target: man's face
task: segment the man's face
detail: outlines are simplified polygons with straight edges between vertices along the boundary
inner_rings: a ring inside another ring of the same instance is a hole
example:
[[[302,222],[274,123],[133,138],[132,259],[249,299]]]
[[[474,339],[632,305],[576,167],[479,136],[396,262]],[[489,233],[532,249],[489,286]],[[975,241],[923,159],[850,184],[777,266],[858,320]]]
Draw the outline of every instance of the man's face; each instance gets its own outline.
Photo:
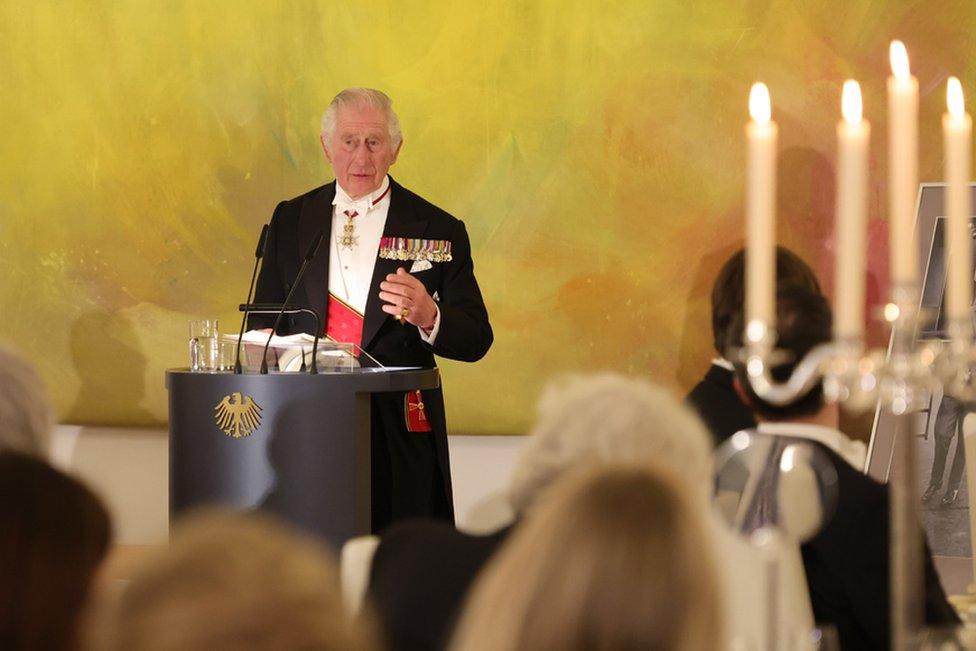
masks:
[[[330,142],[323,135],[321,139],[325,156],[332,166],[339,185],[355,200],[379,188],[389,168],[396,160],[400,145],[394,147],[389,132],[386,114],[382,110],[368,106],[354,106],[341,107],[337,113],[335,127]]]

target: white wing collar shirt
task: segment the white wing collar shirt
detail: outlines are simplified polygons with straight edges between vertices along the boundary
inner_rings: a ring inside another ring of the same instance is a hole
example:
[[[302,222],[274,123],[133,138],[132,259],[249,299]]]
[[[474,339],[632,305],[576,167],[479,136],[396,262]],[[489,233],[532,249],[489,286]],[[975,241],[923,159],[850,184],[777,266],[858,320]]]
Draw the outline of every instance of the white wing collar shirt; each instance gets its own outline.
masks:
[[[361,315],[365,314],[373,273],[391,202],[389,177],[385,176],[379,188],[367,195],[353,201],[337,181],[332,215],[328,291]],[[439,329],[440,313],[438,308],[434,326],[429,333],[418,327],[422,340],[432,345]],[[350,220],[353,225],[351,246],[345,246],[343,239]],[[347,214],[355,214],[351,221]]]

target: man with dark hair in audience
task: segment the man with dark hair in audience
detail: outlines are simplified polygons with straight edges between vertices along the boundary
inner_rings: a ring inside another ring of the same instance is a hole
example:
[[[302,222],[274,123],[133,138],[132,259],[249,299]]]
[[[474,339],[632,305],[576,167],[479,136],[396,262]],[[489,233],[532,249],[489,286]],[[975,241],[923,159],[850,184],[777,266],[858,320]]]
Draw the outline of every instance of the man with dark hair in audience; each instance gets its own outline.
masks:
[[[713,436],[715,444],[719,445],[738,431],[754,427],[756,423],[751,410],[743,404],[733,387],[733,364],[724,357],[729,330],[735,320],[743,315],[745,296],[745,250],[740,248],[723,266],[715,280],[711,295],[713,344],[718,356],[713,360],[705,376],[692,390],[686,398],[687,402],[702,418]],[[820,286],[812,269],[798,255],[783,247],[776,247],[776,283],[778,288],[797,286],[817,294],[821,293]]]
[[[837,429],[838,407],[825,402],[821,383],[786,406],[775,406],[758,397],[752,389],[742,363],[736,363],[734,387],[745,403],[751,406],[759,423],[757,430],[761,434],[809,442],[823,452],[836,470],[838,491],[836,510],[817,536],[800,546],[815,619],[819,623],[836,625],[844,651],[889,648],[889,488],[863,474],[864,452],[862,444],[852,441]],[[772,369],[773,379],[782,382],[789,377],[798,363],[814,348],[831,340],[832,318],[830,307],[822,295],[793,286],[777,293],[777,348],[789,353],[790,361]],[[926,545],[924,557],[925,573],[925,620],[931,625],[959,623],[956,615],[947,602]],[[729,330],[728,350],[741,347],[744,319],[740,313]]]

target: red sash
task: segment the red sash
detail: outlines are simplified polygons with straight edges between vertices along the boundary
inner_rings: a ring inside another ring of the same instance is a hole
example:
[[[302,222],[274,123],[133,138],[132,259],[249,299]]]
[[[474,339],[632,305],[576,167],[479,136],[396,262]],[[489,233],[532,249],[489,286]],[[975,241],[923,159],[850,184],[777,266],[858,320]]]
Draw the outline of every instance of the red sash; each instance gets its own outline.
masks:
[[[358,356],[361,345],[364,317],[353,308],[329,292],[327,312],[326,335],[331,341],[355,344],[355,355]]]
[[[419,390],[409,391],[405,396],[405,417],[408,432],[431,432],[432,428],[426,412],[421,391]]]

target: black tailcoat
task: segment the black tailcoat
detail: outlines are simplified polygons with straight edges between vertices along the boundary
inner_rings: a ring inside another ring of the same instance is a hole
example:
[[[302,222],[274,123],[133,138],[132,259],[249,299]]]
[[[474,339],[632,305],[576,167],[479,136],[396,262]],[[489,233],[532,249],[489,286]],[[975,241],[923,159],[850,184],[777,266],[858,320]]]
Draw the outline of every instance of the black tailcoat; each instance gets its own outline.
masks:
[[[385,366],[435,367],[434,355],[462,361],[476,361],[485,355],[494,339],[487,313],[474,273],[467,232],[462,222],[391,180],[390,207],[382,236],[451,241],[451,262],[433,262],[431,268],[415,274],[430,295],[439,294],[440,328],[433,345],[423,342],[416,326],[400,324],[382,310],[379,284],[400,266],[409,271],[412,262],[376,258],[364,319],[362,349]],[[378,532],[392,521],[406,517],[435,517],[453,521],[453,504],[443,394],[440,388],[423,391],[423,400],[433,431],[429,433],[407,432],[403,392],[375,394],[372,399],[372,503],[374,532]],[[326,237],[290,303],[314,309],[326,323],[333,198],[336,188],[335,181],[277,205],[270,225],[264,262],[257,283],[254,302],[283,303],[312,240],[322,230]],[[312,319],[300,315],[283,319],[278,334],[301,332],[315,333]],[[249,322],[251,328],[271,326],[269,317],[254,315]],[[368,366],[371,362],[364,355],[361,361]]]
[[[704,377],[692,390],[686,398],[686,403],[698,413],[712,434],[714,443],[717,447],[737,432],[746,429],[756,428],[756,421],[750,408],[743,404],[733,386],[734,372],[713,363]]]
[[[448,648],[453,631],[469,591],[482,569],[507,538],[514,526],[508,526],[488,535],[469,535],[442,523],[423,521],[400,522],[389,529],[382,539],[373,556],[367,595],[373,609],[387,651],[438,651]]]

